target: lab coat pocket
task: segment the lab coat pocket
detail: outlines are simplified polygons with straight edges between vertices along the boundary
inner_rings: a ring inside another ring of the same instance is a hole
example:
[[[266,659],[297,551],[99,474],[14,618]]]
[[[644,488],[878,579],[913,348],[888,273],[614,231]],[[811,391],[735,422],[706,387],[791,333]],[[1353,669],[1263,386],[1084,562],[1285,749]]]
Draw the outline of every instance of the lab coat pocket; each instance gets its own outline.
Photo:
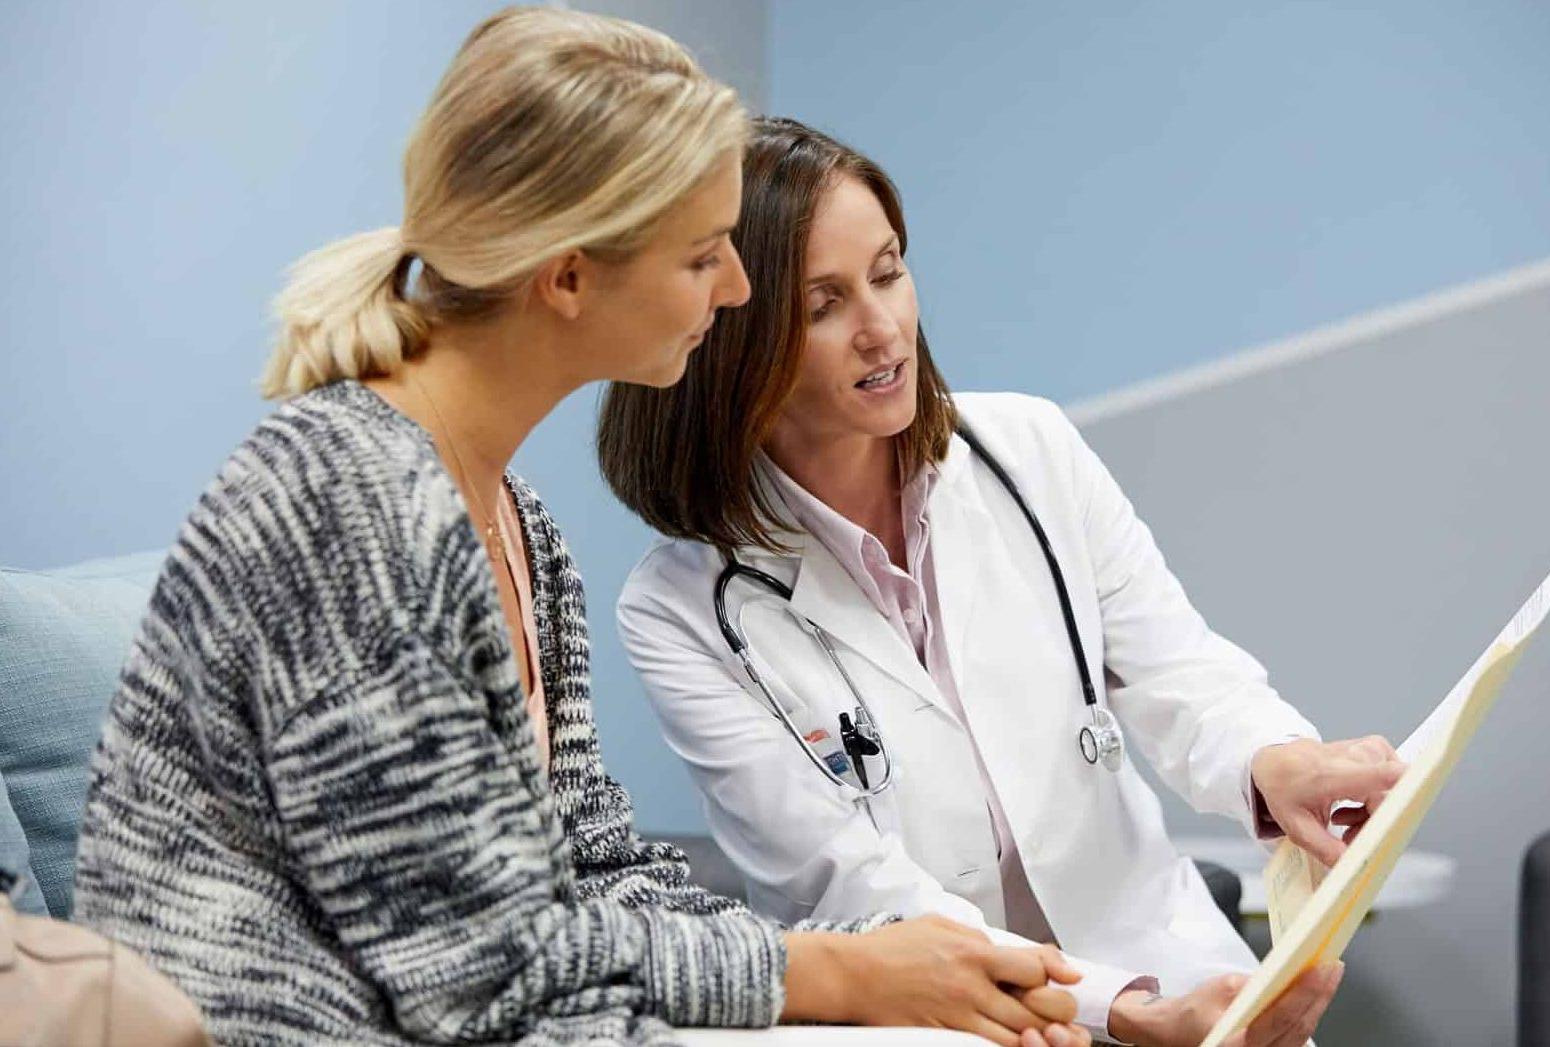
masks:
[[[745,600],[738,612],[739,627],[747,641],[749,654],[756,669],[774,698],[804,735],[818,729],[837,733],[837,714],[843,708],[832,695],[836,687],[844,690],[844,680],[839,678],[822,647],[792,614],[786,601],[772,594],[760,594]]]

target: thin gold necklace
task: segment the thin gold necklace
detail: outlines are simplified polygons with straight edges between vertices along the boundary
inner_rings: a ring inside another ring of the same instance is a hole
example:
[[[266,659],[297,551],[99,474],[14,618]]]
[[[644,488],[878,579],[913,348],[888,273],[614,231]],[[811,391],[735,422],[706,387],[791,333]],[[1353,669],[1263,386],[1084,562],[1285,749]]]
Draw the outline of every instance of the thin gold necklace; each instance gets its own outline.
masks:
[[[517,579],[502,528],[497,519],[490,514],[469,475],[451,432],[435,401],[413,375],[405,371],[405,376],[429,405],[444,435],[459,473],[467,484],[485,521],[485,549],[487,557],[494,559],[498,557],[512,586],[513,593],[516,597],[520,616],[522,605],[522,588]],[[518,624],[522,635],[523,659],[526,672],[521,684],[527,689],[537,682],[539,670],[534,662],[537,657],[536,638],[529,637],[525,621]],[[498,547],[498,553],[492,551],[488,546],[492,538]]]
[[[485,524],[485,538],[488,543],[492,538],[500,548],[502,561],[508,573],[512,572],[505,541],[497,520],[489,513],[477,488],[464,464],[451,431],[434,400],[423,386],[413,375],[406,371],[405,376],[430,406],[439,426],[445,435],[448,447],[451,451],[460,475],[467,484]],[[515,586],[515,576],[511,578]]]

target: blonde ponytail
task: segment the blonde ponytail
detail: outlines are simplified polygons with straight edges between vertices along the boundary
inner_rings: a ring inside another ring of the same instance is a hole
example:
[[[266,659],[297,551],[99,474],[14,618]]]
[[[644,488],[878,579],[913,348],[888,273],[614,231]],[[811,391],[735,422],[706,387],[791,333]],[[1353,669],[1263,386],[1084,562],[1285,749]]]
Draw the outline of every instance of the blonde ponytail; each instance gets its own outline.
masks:
[[[679,45],[663,34],[625,21],[556,8],[518,7],[496,13],[472,31],[439,85],[405,150],[403,229],[388,228],[338,241],[299,260],[274,307],[282,329],[260,385],[267,397],[290,397],[339,379],[388,374],[425,345],[432,325],[487,317],[549,259],[578,248],[612,259],[626,258],[645,242],[656,220],[699,184],[720,159],[743,148],[749,125],[733,90],[707,77]],[[424,264],[413,290],[404,285],[410,255]]]
[[[405,253],[398,228],[389,227],[344,238],[306,255],[292,267],[289,285],[275,300],[274,311],[280,325],[279,337],[261,380],[261,392],[268,398],[291,397],[342,378],[354,378],[389,373],[422,345],[428,325],[415,306],[403,298],[401,290]]]

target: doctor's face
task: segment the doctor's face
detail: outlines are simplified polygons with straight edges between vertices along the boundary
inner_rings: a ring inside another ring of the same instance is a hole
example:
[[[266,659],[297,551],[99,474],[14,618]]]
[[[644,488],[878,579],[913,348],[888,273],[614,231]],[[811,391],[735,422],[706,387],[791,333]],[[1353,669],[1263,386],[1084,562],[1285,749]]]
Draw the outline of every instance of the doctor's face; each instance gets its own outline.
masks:
[[[859,180],[845,174],[820,196],[811,224],[802,277],[807,330],[800,354],[796,383],[776,423],[806,447],[858,436],[892,438],[913,422],[917,405],[916,345],[918,309],[912,278],[902,258],[899,240],[875,194]]]

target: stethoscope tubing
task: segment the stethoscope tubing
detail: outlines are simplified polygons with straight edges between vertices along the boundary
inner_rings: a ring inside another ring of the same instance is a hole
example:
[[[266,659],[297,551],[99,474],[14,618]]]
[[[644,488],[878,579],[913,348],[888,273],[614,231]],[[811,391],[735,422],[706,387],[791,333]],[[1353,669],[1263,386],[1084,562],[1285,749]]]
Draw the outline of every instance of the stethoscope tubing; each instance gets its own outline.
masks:
[[[714,586],[713,601],[721,634],[763,696],[769,709],[783,724],[810,761],[832,783],[864,800],[886,791],[894,782],[890,749],[881,740],[871,709],[843,664],[826,632],[806,617],[791,613],[819,643],[855,699],[857,711],[865,716],[885,762],[884,778],[875,786],[859,786],[847,781],[820,759],[754,667],[747,641],[727,614],[726,591],[732,580],[742,576],[776,593],[789,604],[794,594],[790,586],[767,572],[742,563],[729,551],[727,561]],[[1045,529],[999,461],[991,454],[971,428],[960,419],[957,431],[977,458],[986,465],[1014,501],[1037,540],[1054,583],[1071,652],[1079,674],[1083,699],[1090,721],[1078,731],[1078,748],[1087,764],[1118,772],[1124,761],[1124,737],[1112,713],[1099,706],[1066,581]]]

